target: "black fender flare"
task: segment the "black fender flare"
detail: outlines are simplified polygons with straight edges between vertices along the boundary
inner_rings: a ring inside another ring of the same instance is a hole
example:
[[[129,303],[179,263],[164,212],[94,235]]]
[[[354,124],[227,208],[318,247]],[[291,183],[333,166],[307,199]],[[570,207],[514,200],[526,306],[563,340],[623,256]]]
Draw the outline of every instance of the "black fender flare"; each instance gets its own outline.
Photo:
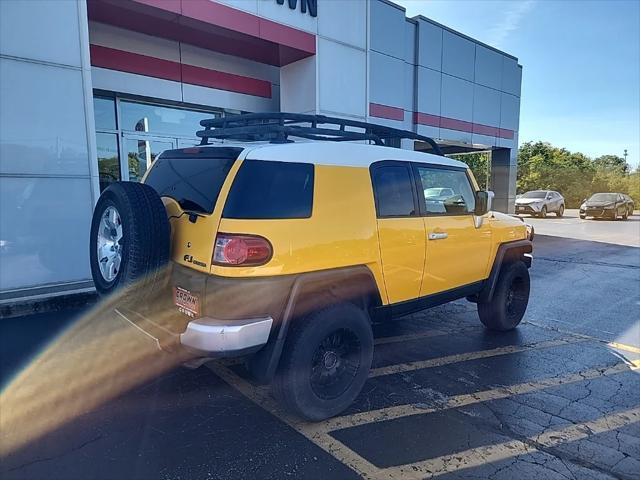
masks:
[[[294,281],[281,316],[276,335],[260,350],[248,359],[247,366],[254,380],[260,383],[269,383],[273,378],[276,372],[286,339],[287,333],[292,321],[295,317],[303,294],[309,288],[325,288],[333,284],[343,284],[347,282],[354,282],[361,286],[359,290],[366,291],[366,295],[361,295],[360,299],[369,294],[363,307],[369,315],[371,310],[381,304],[380,296],[375,279],[370,269],[364,265],[345,267],[306,273],[298,275]]]
[[[491,300],[496,286],[499,274],[503,264],[511,261],[522,260],[528,268],[530,268],[532,259],[530,254],[533,250],[533,246],[531,241],[527,239],[523,239],[500,244],[497,251],[489,277],[485,280],[483,288],[477,295],[476,301],[484,303]]]

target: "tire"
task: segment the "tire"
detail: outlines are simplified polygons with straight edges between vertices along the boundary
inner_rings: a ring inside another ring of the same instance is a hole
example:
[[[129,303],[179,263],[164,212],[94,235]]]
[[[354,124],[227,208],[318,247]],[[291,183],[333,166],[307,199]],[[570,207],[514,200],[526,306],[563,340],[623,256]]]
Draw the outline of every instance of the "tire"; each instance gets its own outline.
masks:
[[[363,310],[350,303],[332,305],[296,321],[288,333],[282,356],[272,387],[273,394],[284,406],[298,416],[311,421],[318,421],[337,415],[348,407],[355,399],[360,392],[368,376],[373,355],[373,336],[369,317]]]
[[[506,331],[514,329],[521,322],[527,307],[530,290],[530,279],[528,269],[521,260],[504,265],[501,269],[492,299],[488,302],[478,303],[478,312],[480,319],[484,326],[491,330]]]
[[[584,215],[579,215],[580,219],[586,219],[586,216]]]
[[[565,208],[564,205],[561,205],[559,209],[556,213],[556,216],[559,217],[563,217],[564,212]]]
[[[541,218],[546,218],[547,216],[547,210],[546,206],[543,206],[539,214]]]
[[[618,213],[617,210],[614,210],[612,213],[612,215],[610,219],[610,220],[615,221],[617,220]]]
[[[164,284],[164,266],[169,262],[170,248],[170,228],[165,208],[159,196],[154,189],[147,185],[134,182],[115,182],[108,186],[100,196],[93,213],[90,236],[90,263],[93,280],[97,291],[101,296],[107,296],[121,289],[124,296],[122,300],[133,300],[134,293],[136,303],[147,299]],[[101,256],[98,252],[100,242],[103,246]],[[116,261],[119,253],[120,262]],[[107,242],[113,243],[111,248]],[[111,225],[116,226],[108,230]]]
[[[622,220],[625,221],[628,219],[629,214],[627,209],[626,208],[622,216]]]

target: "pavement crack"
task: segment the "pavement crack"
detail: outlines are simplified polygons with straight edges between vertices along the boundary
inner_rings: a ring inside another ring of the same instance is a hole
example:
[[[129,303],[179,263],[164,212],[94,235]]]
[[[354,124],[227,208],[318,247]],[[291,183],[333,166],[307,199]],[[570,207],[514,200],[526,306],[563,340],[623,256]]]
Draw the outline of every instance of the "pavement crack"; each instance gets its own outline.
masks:
[[[9,472],[17,470],[36,464],[53,460],[64,457],[68,455],[76,452],[80,450],[88,445],[97,441],[103,438],[103,435],[99,435],[91,439],[86,441],[76,447],[72,449],[56,455],[49,457],[39,458],[19,465],[14,467],[7,470]]]

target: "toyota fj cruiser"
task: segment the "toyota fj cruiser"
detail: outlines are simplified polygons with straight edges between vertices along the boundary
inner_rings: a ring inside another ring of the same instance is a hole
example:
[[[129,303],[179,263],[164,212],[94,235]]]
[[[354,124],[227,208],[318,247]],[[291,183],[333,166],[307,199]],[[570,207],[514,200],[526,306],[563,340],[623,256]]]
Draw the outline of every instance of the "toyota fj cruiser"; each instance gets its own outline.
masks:
[[[443,156],[435,141],[411,132],[365,123],[320,116],[283,114],[249,114],[202,121],[201,146],[165,151],[155,161],[141,183],[115,182],[105,189],[96,205],[91,228],[91,268],[98,293],[108,296],[118,289],[123,309],[137,326],[156,338],[163,347],[190,351],[195,358],[242,356],[256,381],[273,384],[274,395],[295,413],[312,421],[339,414],[355,400],[367,377],[373,356],[372,323],[463,298],[476,303],[481,322],[490,330],[511,330],[519,324],[527,307],[532,246],[522,221],[491,211],[492,192],[481,191],[466,164]],[[385,146],[403,138],[423,142],[435,153],[424,153]]]

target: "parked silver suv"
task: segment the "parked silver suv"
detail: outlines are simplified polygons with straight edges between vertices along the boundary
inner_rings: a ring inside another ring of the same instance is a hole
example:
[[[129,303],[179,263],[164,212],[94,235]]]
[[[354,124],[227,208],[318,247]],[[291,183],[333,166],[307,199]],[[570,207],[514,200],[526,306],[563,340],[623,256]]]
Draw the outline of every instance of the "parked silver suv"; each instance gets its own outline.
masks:
[[[529,214],[532,216],[538,216],[545,218],[548,213],[554,213],[559,217],[563,216],[565,208],[565,199],[561,194],[555,191],[545,190],[537,190],[527,192],[517,197],[515,203],[515,214]]]

